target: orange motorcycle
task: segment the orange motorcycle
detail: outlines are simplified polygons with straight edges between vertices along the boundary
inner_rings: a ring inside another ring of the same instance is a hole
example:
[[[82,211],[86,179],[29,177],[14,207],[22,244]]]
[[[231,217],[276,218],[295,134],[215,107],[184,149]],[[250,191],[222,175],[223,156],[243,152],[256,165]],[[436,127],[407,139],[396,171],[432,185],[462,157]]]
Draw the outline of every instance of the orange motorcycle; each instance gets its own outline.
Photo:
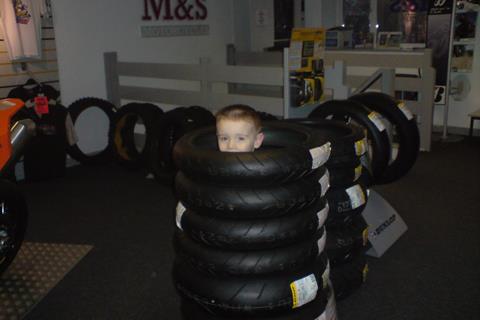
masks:
[[[22,243],[26,229],[28,216],[28,212],[25,200],[17,185],[3,178],[9,172],[15,168],[15,164],[21,156],[23,150],[29,139],[33,134],[35,130],[35,125],[32,120],[28,119],[17,121],[12,125],[12,118],[24,105],[23,101],[16,99],[1,99],[0,102],[0,275],[4,272],[14,259]]]

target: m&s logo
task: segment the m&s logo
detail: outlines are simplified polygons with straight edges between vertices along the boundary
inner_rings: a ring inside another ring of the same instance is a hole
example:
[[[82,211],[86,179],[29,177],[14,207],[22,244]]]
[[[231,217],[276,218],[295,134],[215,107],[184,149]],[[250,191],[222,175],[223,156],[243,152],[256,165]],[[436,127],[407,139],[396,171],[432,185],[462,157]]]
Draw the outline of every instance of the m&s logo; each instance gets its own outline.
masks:
[[[203,20],[207,19],[208,11],[206,5],[206,0],[195,0],[191,1],[187,0],[144,0],[144,14],[142,20]]]

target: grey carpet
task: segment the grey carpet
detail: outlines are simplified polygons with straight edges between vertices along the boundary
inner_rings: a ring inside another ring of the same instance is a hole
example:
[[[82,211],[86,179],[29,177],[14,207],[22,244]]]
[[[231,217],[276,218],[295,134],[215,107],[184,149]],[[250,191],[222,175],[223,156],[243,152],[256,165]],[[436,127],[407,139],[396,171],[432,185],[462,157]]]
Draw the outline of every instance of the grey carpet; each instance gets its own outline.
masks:
[[[174,228],[173,209],[175,201],[170,189],[145,178],[141,174],[127,171],[116,166],[106,167],[77,167],[69,170],[65,178],[39,183],[22,184],[30,206],[30,217],[27,237],[28,241],[93,244],[94,248],[28,315],[26,319],[180,319],[177,297],[170,278],[170,267],[173,255],[171,239]],[[480,299],[480,140],[448,144],[436,143],[431,153],[422,153],[413,169],[406,177],[390,185],[375,187],[403,217],[410,230],[380,258],[369,258],[370,268],[369,277],[365,285],[344,301],[337,302],[340,320],[461,319],[480,319],[479,303]]]

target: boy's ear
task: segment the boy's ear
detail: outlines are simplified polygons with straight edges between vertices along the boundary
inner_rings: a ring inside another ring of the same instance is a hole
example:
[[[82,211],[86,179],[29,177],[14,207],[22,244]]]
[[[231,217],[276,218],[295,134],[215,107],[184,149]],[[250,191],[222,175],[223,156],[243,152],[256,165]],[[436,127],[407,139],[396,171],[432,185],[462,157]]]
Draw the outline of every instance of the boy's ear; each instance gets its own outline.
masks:
[[[254,144],[254,148],[257,149],[262,145],[264,139],[264,135],[263,132],[261,132],[257,134],[256,137]]]

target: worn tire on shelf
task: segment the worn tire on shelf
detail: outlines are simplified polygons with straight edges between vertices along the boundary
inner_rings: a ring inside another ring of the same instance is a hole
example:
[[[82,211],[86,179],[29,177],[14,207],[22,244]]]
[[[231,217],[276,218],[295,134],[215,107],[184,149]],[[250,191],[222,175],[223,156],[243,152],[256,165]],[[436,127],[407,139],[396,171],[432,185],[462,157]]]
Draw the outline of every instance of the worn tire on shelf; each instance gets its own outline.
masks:
[[[115,117],[116,108],[113,104],[106,100],[90,97],[77,100],[68,106],[68,111],[74,125],[81,113],[90,108],[98,108],[105,113],[109,120],[109,132],[113,131],[114,115]],[[86,154],[79,148],[78,143],[67,147],[67,153],[74,159],[83,164],[89,165],[102,164],[107,163],[112,160],[112,142],[109,135],[107,137],[107,144],[105,148],[99,152],[92,154]]]
[[[115,115],[114,122],[114,129],[111,131],[110,138],[113,142],[115,158],[122,165],[130,169],[139,169],[147,166],[149,157],[152,147],[152,143],[158,133],[158,118],[163,116],[163,111],[155,105],[148,103],[130,103],[121,107]],[[145,127],[145,143],[141,151],[137,150],[135,142],[135,126],[138,119],[141,119]]]
[[[320,105],[309,114],[309,118],[321,118],[325,119],[330,117],[334,120],[341,120],[345,122],[349,122],[352,120],[359,125],[363,126],[367,131],[367,140],[370,140],[372,143],[371,147],[372,153],[370,160],[372,174],[374,183],[378,180],[380,180],[386,169],[390,158],[390,152],[391,148],[387,130],[378,126],[369,116],[375,114],[364,105],[358,102],[350,100],[331,100]]]
[[[378,112],[392,124],[398,138],[399,146],[397,157],[391,162],[385,170],[383,175],[379,178],[375,180],[377,184],[384,184],[393,182],[404,176],[413,166],[418,156],[420,145],[420,137],[418,127],[414,117],[408,118],[406,114],[410,117],[409,112],[405,113],[398,105],[394,98],[386,94],[378,92],[367,92],[355,95],[348,99],[358,101],[374,111]]]

